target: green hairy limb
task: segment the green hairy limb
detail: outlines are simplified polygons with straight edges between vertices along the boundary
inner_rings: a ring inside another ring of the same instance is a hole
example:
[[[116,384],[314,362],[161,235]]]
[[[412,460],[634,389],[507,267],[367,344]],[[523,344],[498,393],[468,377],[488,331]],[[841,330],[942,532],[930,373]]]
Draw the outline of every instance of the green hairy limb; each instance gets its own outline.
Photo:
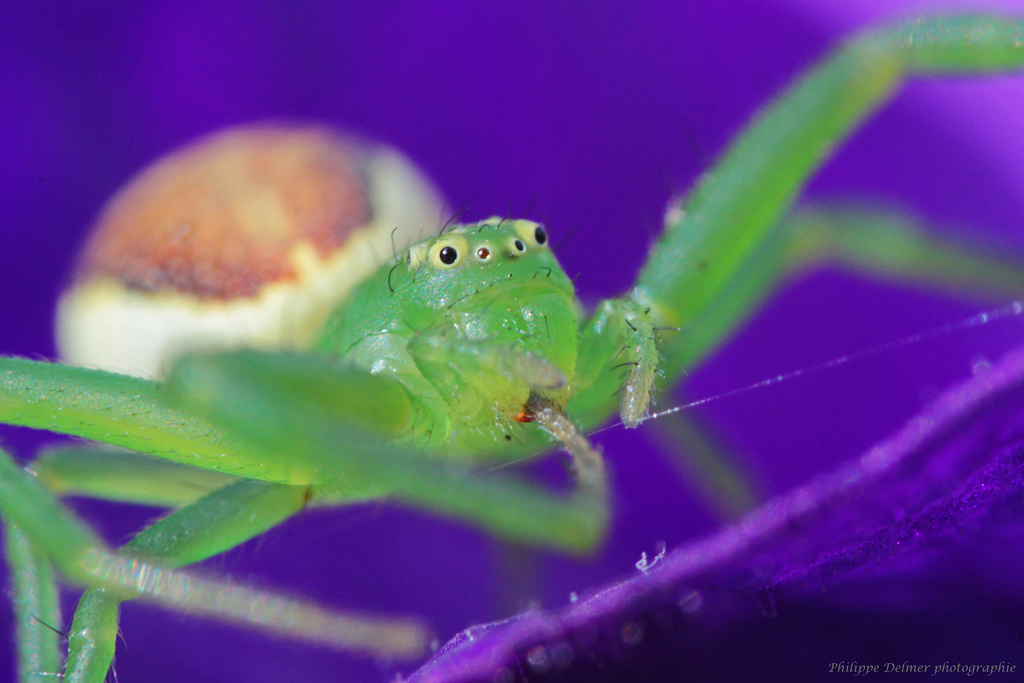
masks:
[[[691,332],[667,340],[661,348],[663,370],[670,379],[705,355],[739,320],[724,319],[720,311],[732,311],[731,276],[736,271],[753,270],[760,278],[762,291],[778,278],[781,270],[749,266],[750,260],[766,261],[760,250],[793,202],[813,169],[820,165],[841,140],[892,96],[906,76],[1017,71],[1024,65],[1024,25],[992,16],[962,16],[909,22],[894,28],[870,31],[854,39],[790,87],[773,105],[761,112],[702,179],[671,218],[638,279],[631,297],[651,308],[657,324],[685,328]]]

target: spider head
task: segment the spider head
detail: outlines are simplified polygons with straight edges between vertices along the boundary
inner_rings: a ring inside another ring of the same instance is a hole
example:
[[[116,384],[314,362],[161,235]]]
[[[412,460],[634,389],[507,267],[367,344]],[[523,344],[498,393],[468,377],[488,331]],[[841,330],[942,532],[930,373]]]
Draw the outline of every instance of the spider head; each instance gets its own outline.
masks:
[[[512,351],[550,362],[564,377],[568,386],[574,373],[578,324],[578,308],[572,283],[560,266],[550,248],[548,235],[544,227],[532,221],[493,218],[479,223],[456,226],[442,234],[408,248],[396,270],[405,272],[394,280],[408,282],[409,296],[415,296],[417,303],[409,306],[407,310],[423,306],[431,312],[431,326],[442,320],[461,337],[472,341],[500,344]]]

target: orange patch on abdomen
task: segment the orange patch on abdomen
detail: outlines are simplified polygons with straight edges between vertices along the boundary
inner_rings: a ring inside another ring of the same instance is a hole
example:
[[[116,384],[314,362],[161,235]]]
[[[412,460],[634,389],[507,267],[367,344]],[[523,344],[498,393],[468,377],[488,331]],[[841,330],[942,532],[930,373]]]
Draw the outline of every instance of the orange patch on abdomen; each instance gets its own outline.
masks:
[[[324,259],[344,243],[352,232],[372,221],[364,167],[367,154],[357,145],[324,128],[292,128],[259,124],[215,134],[168,156],[140,174],[107,204],[77,267],[76,282],[108,275],[131,289],[147,291],[171,291],[206,299],[228,299],[255,296],[266,284],[294,279],[297,275],[290,257],[296,245],[306,243]]]

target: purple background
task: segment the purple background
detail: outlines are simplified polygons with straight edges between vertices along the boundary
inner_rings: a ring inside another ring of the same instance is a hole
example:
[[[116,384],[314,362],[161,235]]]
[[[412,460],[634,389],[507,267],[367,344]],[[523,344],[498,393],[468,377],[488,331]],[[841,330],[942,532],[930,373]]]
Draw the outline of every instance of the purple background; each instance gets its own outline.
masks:
[[[587,301],[622,292],[644,258],[670,191],[688,185],[755,110],[835,39],[864,24],[930,6],[879,0],[831,11],[818,1],[736,3],[719,10],[710,3],[609,3],[582,12],[504,3],[459,10],[433,3],[333,7],[326,2],[152,8],[19,8],[0,29],[0,292],[0,353],[52,357],[50,311],[84,231],[106,198],[142,165],[196,136],[229,124],[268,118],[312,119],[350,128],[400,147],[421,164],[468,220],[508,211],[546,221],[560,256]],[[1024,139],[1020,132],[1024,79],[918,83],[854,138],[814,182],[810,195],[875,196],[912,209],[941,227],[992,239],[1018,255],[1024,214]],[[312,596],[331,605],[422,615],[443,640],[470,624],[507,615],[497,545],[471,531],[376,504],[338,513],[313,513],[207,565],[213,571]],[[725,436],[769,496],[856,454],[897,427],[940,388],[966,375],[976,361],[995,358],[1020,338],[1021,323],[1010,321],[875,357],[852,366],[714,403],[694,416]],[[1002,301],[954,301],[825,272],[808,278],[779,294],[665,405],[722,391],[959,319]],[[373,663],[132,605],[125,610],[117,667],[120,680],[388,680],[392,674]],[[588,562],[543,555],[531,593],[543,606],[562,606],[569,595],[623,576],[661,540],[672,546],[717,528],[718,518],[674,473],[647,427],[631,434],[615,429],[598,437],[614,469],[617,506],[614,533],[602,554]],[[121,540],[153,512],[84,504],[79,507],[113,540]],[[995,553],[967,560],[955,589],[984,594],[986,571],[1003,560]],[[850,638],[877,630],[899,584],[874,598],[878,615],[843,627]],[[808,664],[855,658],[838,645],[829,652],[807,652]],[[25,456],[33,439],[12,429],[4,440]],[[971,632],[984,639],[987,616],[980,597]],[[1003,657],[1024,663],[1020,645]],[[2,606],[0,632],[6,632],[10,612]],[[1024,10],[1024,2],[984,4]]]

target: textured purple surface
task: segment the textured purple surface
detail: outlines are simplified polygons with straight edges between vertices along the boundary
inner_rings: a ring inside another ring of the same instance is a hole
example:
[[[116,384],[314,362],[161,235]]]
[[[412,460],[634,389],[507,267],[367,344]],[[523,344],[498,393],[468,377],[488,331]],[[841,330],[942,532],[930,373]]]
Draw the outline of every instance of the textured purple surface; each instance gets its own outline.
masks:
[[[929,8],[927,3],[879,1],[843,4],[793,1],[733,3],[613,3],[582,12],[502,3],[456,11],[433,2],[397,6],[320,3],[62,9],[26,6],[8,12],[0,36],[0,353],[50,357],[50,309],[88,223],[120,182],[160,154],[218,126],[265,118],[314,119],[355,129],[400,147],[421,163],[468,219],[512,211],[546,221],[561,258],[587,300],[619,293],[642,262],[669,193],[688,184],[754,110],[837,38],[867,23]],[[953,440],[950,449],[978,445],[978,457],[954,457],[933,493],[930,474],[946,460],[923,453],[908,477],[888,474],[877,498],[860,496],[770,539],[763,554],[733,560],[693,579],[703,604],[696,613],[656,612],[646,630],[643,657],[604,634],[609,659],[675,680],[678,665],[695,678],[729,674],[772,678],[819,677],[831,661],[1023,661],[1020,501],[998,491],[1020,491],[1020,475],[999,470],[1012,467],[1013,402],[1009,396]],[[308,595],[332,605],[422,615],[443,641],[470,625],[514,615],[526,595],[548,610],[635,573],[633,563],[665,542],[671,550],[716,533],[723,523],[668,462],[652,428],[599,435],[615,476],[616,524],[605,550],[593,560],[573,561],[544,553],[532,574],[473,531],[379,505],[305,516],[207,565],[208,570]],[[878,196],[914,210],[937,226],[996,241],[1019,254],[1024,207],[1023,79],[916,83],[847,145],[812,184],[811,196]],[[896,430],[942,389],[1020,342],[1021,323],[1011,321],[904,349],[836,370],[710,404],[694,414],[733,446],[767,498],[784,494],[857,455]],[[1001,301],[954,301],[823,272],[788,288],[662,405],[712,394],[958,319]],[[119,680],[388,680],[394,669],[131,604],[125,611]],[[122,540],[153,511],[83,504],[78,508],[114,540]],[[2,438],[22,454],[29,454],[32,438],[11,429]],[[892,552],[907,542],[917,530],[913,553]],[[986,474],[1003,477],[995,488],[978,483]],[[958,500],[978,511],[955,511]],[[0,633],[10,623],[3,606]]]

